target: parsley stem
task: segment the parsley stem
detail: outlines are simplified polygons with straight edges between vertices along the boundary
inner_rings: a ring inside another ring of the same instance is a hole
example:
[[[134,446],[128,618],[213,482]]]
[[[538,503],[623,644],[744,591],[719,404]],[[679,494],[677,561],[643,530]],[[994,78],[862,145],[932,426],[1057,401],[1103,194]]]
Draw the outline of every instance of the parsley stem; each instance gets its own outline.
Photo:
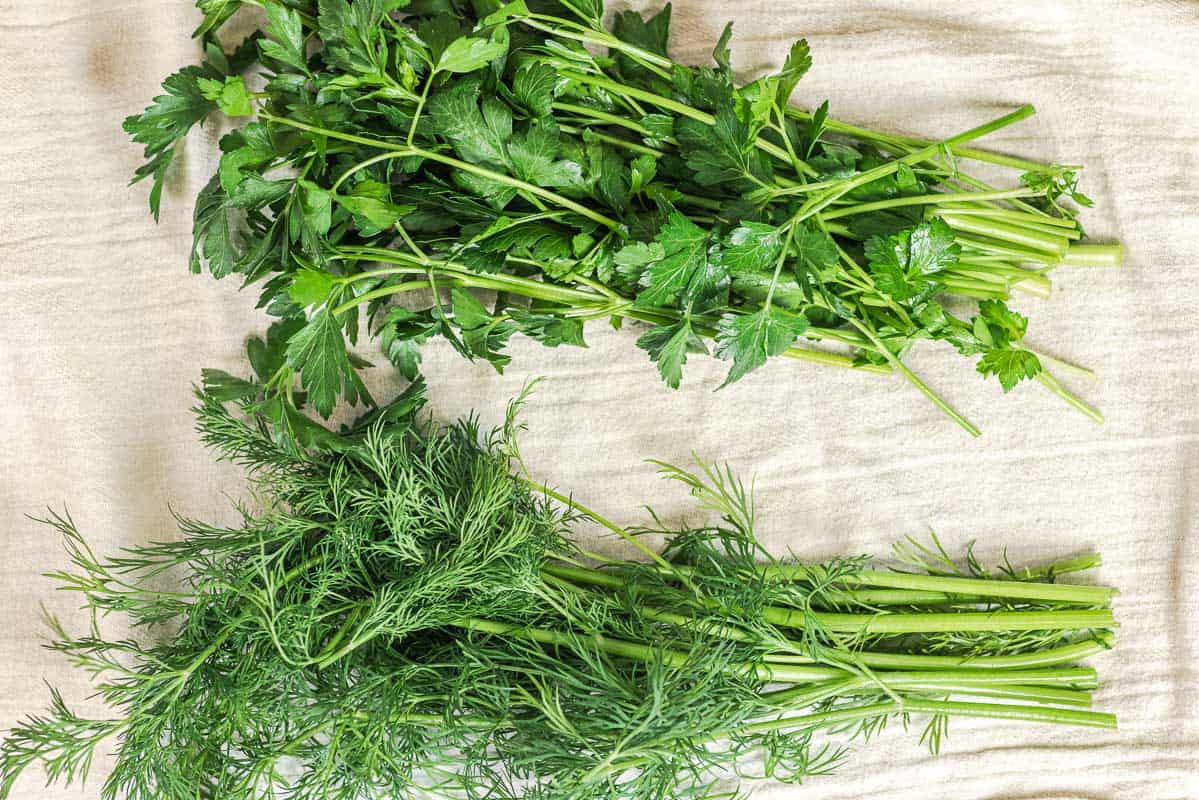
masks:
[[[1064,386],[1055,376],[1044,369],[1036,375],[1036,379],[1051,392],[1065,400],[1068,404],[1081,412],[1096,423],[1103,424],[1104,418],[1102,412],[1088,404]]]
[[[925,148],[935,143],[931,140],[895,134],[885,134],[828,117],[825,121],[825,127],[829,130],[894,148],[913,149]],[[1004,166],[1029,172],[1035,172],[1051,168],[1055,165],[1038,162],[975,148],[955,145],[950,148],[952,153],[957,156],[980,162]],[[813,113],[790,105],[785,111],[788,116],[810,122]],[[1081,169],[1077,166],[1068,168]]]
[[[1064,256],[1069,246],[1069,240],[1060,234],[1043,232],[1027,226],[1018,226],[984,217],[978,216],[958,215],[947,209],[937,209],[937,215],[957,231],[984,236],[997,241],[1012,243],[1019,246],[1046,253],[1059,259]]]
[[[604,77],[563,70],[561,74],[563,78],[598,87],[616,94],[643,101],[710,126],[715,125],[715,119],[712,115],[688,105],[654,93],[631,86],[621,84]],[[785,164],[792,164],[791,158],[785,150],[761,137],[754,140],[755,147]],[[803,174],[813,178],[819,174],[805,162],[797,160],[796,164],[803,169]]]
[[[587,44],[598,45],[623,52],[642,67],[652,72],[660,78],[667,80],[671,79],[670,68],[674,65],[671,60],[629,44],[604,31],[577,26],[559,18],[539,14],[531,13],[515,18],[528,26],[546,33]],[[556,26],[543,24],[542,20],[564,23]]]
[[[1122,264],[1125,253],[1123,245],[1117,244],[1106,245],[1092,244],[1079,244],[1071,247],[1060,262],[1061,266],[1076,267],[1116,267]]]
[[[837,208],[820,214],[824,220],[830,220],[890,208],[920,205],[936,205],[950,203],[988,201],[1041,195],[1044,192],[1028,189],[1014,189],[1004,191],[969,193],[933,193],[917,196],[901,197]]]
[[[588,207],[543,188],[495,171],[433,151],[418,147],[397,144],[327,129],[260,111],[259,116],[263,119],[329,138],[347,141],[369,147],[391,151],[391,158],[415,157],[434,161],[450,167],[475,174],[539,197],[611,229],[619,229],[620,225],[614,220]]]
[[[605,296],[502,273],[483,275],[472,272],[463,265],[447,261],[423,261],[399,252],[377,248],[346,248],[335,254],[333,258],[370,260],[401,265],[399,269],[390,268],[357,273],[346,278],[351,281],[363,280],[410,272],[421,274],[430,268],[463,286],[498,291],[506,291],[535,299],[571,305],[603,303]],[[850,357],[837,353],[793,346],[781,354],[788,358],[878,374],[890,374],[891,370],[883,365],[858,363]],[[389,285],[363,293],[333,308],[331,313],[338,316],[353,308],[380,298],[424,288],[428,285],[422,281]],[[595,312],[604,311],[604,316],[624,317],[651,322],[660,322],[663,318],[674,320],[678,313],[664,308],[652,312],[633,309],[631,301],[622,299],[623,306],[604,308],[597,305]],[[846,333],[836,329],[811,326],[805,334],[812,338],[826,338],[861,347],[871,345],[847,337]],[[710,337],[714,334],[714,328],[697,328],[697,332]]]
[[[981,431],[966,418],[952,407],[917,376],[898,358],[892,353],[870,328],[855,319],[852,324],[876,346],[883,357],[923,394],[939,408],[972,436],[977,437],[981,435]]]
[[[836,187],[806,203],[791,220],[793,225],[821,211],[838,199],[854,189],[894,173],[902,165],[910,165],[927,160],[953,145],[973,140],[1015,123],[1033,115],[1035,111],[1031,105],[1025,105],[1001,117],[899,158],[885,163],[840,182]]]

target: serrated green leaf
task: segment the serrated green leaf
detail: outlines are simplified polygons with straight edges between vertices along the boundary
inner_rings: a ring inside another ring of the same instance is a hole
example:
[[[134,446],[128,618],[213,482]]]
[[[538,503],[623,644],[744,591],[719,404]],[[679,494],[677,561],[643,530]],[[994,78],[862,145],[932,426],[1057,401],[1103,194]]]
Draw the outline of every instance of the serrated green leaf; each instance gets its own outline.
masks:
[[[547,117],[551,112],[558,77],[555,69],[547,64],[536,62],[525,62],[517,71],[513,79],[513,95],[519,103],[535,117]]]
[[[630,182],[629,191],[633,194],[639,194],[655,179],[657,172],[657,159],[653,156],[646,154],[635,157],[630,163]]]
[[[287,363],[298,372],[309,401],[322,417],[328,418],[334,409],[339,395],[343,395],[349,403],[354,404],[361,400],[367,403],[373,403],[365,387],[361,382],[347,349],[340,322],[325,308],[316,313],[305,326],[292,336],[286,349]]]
[[[762,272],[772,272],[775,268],[782,252],[784,241],[784,232],[775,226],[756,222],[744,222],[728,234],[724,248],[723,263],[730,274]]]
[[[234,376],[224,371],[206,368],[201,370],[201,380],[204,392],[220,402],[226,402],[250,399],[259,395],[260,388],[257,384]]]
[[[305,42],[301,17],[295,9],[285,7],[277,2],[266,2],[267,23],[264,29],[267,38],[258,41],[258,46],[263,56],[307,74],[308,70],[305,55]]]
[[[519,308],[509,308],[505,312],[515,325],[517,330],[551,348],[564,344],[582,347],[586,347],[583,334],[583,324],[581,320],[550,314],[533,313]]]
[[[733,32],[733,22],[729,20],[726,24],[713,50],[712,57],[718,68],[727,71],[731,71],[731,53],[729,45]]]
[[[322,237],[328,233],[331,225],[333,194],[327,190],[307,180],[301,180],[301,203],[305,225],[318,237]]]
[[[693,180],[700,185],[714,185],[753,177],[765,182],[772,178],[772,169],[769,163],[753,145],[751,124],[739,118],[735,109],[725,105],[716,111],[712,125],[687,117],[675,119],[674,133],[687,165],[694,173]]]
[[[707,349],[700,338],[695,334],[688,319],[683,319],[673,325],[654,327],[638,338],[636,346],[647,352],[656,365],[663,379],[671,389],[678,388],[682,375],[682,369],[689,353],[706,353]]]
[[[929,222],[918,226],[912,231],[908,241],[909,256],[907,268],[928,276],[953,266],[958,262],[961,248],[956,243],[956,238],[953,229],[940,218],[934,218]]]
[[[289,317],[273,323],[268,330],[265,340],[258,337],[251,337],[248,341],[246,347],[248,359],[259,380],[265,383],[274,378],[277,372],[286,362],[286,347],[291,337],[307,323],[303,317]]]
[[[214,278],[221,278],[234,272],[242,254],[241,249],[235,238],[235,225],[227,205],[227,198],[220,184],[218,176],[214,176],[198,194],[193,219],[193,242],[190,257],[191,271],[198,273],[205,264]]]
[[[480,23],[481,27],[488,27],[499,24],[513,17],[525,16],[530,12],[524,0],[511,0],[482,19]]]
[[[805,39],[800,39],[794,43],[790,49],[782,69],[778,75],[777,102],[780,108],[785,108],[796,86],[808,71],[812,64],[810,49]]]
[[[290,298],[300,307],[316,306],[324,303],[328,300],[333,289],[337,282],[334,276],[322,270],[316,270],[303,268],[296,273],[287,291]]]
[[[254,113],[249,91],[242,76],[229,76],[222,81],[208,78],[198,78],[197,84],[205,98],[216,103],[217,107],[226,115],[230,117],[248,116]]]
[[[808,327],[808,321],[803,315],[787,312],[773,306],[769,306],[752,313],[743,315],[727,314],[721,317],[715,337],[715,355],[726,360],[732,360],[733,364],[722,386],[726,386],[742,378],[749,372],[763,365],[769,357],[777,356],[787,350]]]
[[[1003,346],[1021,341],[1026,333],[1028,321],[1026,317],[1009,309],[1005,303],[999,300],[984,300],[979,303],[979,314],[975,319],[975,324],[982,323],[988,330],[988,340],[998,346]]]
[[[406,379],[414,380],[418,377],[421,358],[420,345],[438,332],[443,324],[428,311],[418,312],[399,306],[395,306],[389,309],[380,331],[380,340],[384,354]]]
[[[491,62],[507,53],[507,44],[501,41],[483,39],[476,37],[463,37],[452,41],[441,54],[436,64],[436,72],[463,73],[472,72],[486,66]]]
[[[127,117],[123,123],[123,128],[135,142],[144,145],[145,164],[137,169],[134,176],[134,183],[152,175],[153,185],[150,195],[150,207],[155,219],[159,218],[161,193],[167,169],[172,161],[175,145],[190,129],[217,108],[216,103],[205,96],[199,85],[199,79],[216,77],[215,71],[210,74],[198,67],[190,66],[182,69],[165,79],[162,86],[166,93],[154,98],[152,103],[140,114]]]
[[[577,163],[556,159],[559,149],[557,132],[540,125],[533,125],[524,133],[513,137],[507,148],[509,165],[517,177],[526,182],[545,187],[560,187],[579,183],[581,179],[581,168]]]
[[[493,166],[507,166],[507,143],[512,135],[512,114],[503,103],[492,97],[486,97],[479,107],[480,85],[475,79],[455,82],[450,87],[435,94],[429,102],[429,118],[437,133],[451,143],[458,156],[468,162]]]
[[[1042,371],[1043,367],[1036,355],[1026,350],[1010,348],[1002,348],[992,350],[984,354],[977,365],[978,372],[984,375],[995,375],[999,380],[1005,392],[1009,391],[1022,380],[1034,377]]]
[[[637,297],[637,305],[644,307],[662,307],[676,302],[707,262],[708,233],[682,214],[676,211],[671,213],[656,239],[663,249],[663,258],[651,263],[641,279],[643,290]]]
[[[365,222],[368,228],[364,233],[389,230],[398,223],[400,219],[415,209],[414,205],[401,205],[391,202],[389,188],[384,184],[370,179],[356,184],[350,194],[337,194],[332,197],[338,204],[360,219],[359,228]]]
[[[810,159],[824,131],[829,111],[829,101],[825,99],[809,120],[805,130],[805,159]]]
[[[646,21],[638,12],[630,10],[618,12],[613,19],[612,32],[619,40],[660,55],[667,55],[671,14],[671,7],[668,3],[662,10]],[[614,60],[621,74],[627,78],[652,75],[634,60],[620,50],[610,49],[609,54]]]
[[[201,23],[192,34],[192,39],[198,39],[203,35],[217,30],[243,5],[242,0],[196,0],[195,6],[204,16]]]
[[[492,322],[493,316],[473,294],[465,289],[455,287],[451,293],[454,322],[464,331],[487,326]]]
[[[323,44],[322,58],[331,65],[355,74],[381,74],[387,66],[387,46],[381,39],[383,29],[380,23],[390,4],[385,0],[357,0],[352,4],[345,0],[318,0],[318,32]]]
[[[228,196],[228,205],[234,208],[245,209],[259,209],[284,197],[290,192],[294,185],[293,180],[269,180],[256,173],[247,173]]]

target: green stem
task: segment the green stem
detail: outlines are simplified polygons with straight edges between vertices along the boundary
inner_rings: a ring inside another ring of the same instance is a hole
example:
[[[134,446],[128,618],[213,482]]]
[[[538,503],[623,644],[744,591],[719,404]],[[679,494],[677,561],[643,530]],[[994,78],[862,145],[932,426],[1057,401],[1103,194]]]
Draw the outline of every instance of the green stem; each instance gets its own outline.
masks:
[[[1096,610],[964,612],[960,613],[880,613],[873,615],[815,612],[812,616],[820,627],[828,632],[867,635],[891,635],[946,632],[1039,631],[1090,629],[1108,629],[1116,626],[1111,610]],[[801,629],[806,626],[805,612],[777,607],[767,607],[763,612],[763,618],[772,624]]]
[[[1069,240],[1062,234],[1045,232],[1028,226],[1018,226],[986,217],[956,214],[946,209],[938,209],[937,214],[954,229],[1047,253],[1058,258],[1065,255],[1069,246]]]
[[[1061,266],[1078,267],[1117,267],[1123,263],[1125,252],[1124,246],[1120,244],[1105,245],[1091,244],[1080,244],[1071,246],[1061,261]]]
[[[906,379],[948,416],[972,436],[977,437],[981,435],[981,431],[972,423],[944,400],[917,376],[879,340],[872,330],[865,325],[855,320],[853,324],[862,333],[869,338],[888,362],[902,373]]]
[[[828,130],[885,145],[896,146],[907,148],[925,148],[934,143],[932,140],[887,133],[881,133],[835,119],[827,118],[824,125]],[[975,148],[956,145],[951,147],[951,151],[954,155],[976,161],[1008,167],[1025,171],[1042,171],[1050,168],[1054,165],[1029,160]],[[789,106],[786,110],[788,116],[808,121],[812,118],[812,112]]]
[[[840,182],[835,188],[805,203],[792,219],[791,224],[796,224],[813,215],[821,212],[839,198],[856,188],[892,174],[903,164],[911,165],[930,159],[943,149],[986,135],[1026,118],[1036,112],[1031,106],[1026,105],[1008,114],[902,157],[883,164]]]
[[[389,142],[339,132],[281,117],[262,111],[258,115],[264,119],[311,133],[358,144],[367,147],[391,151],[394,157],[413,157],[425,159],[480,176],[541,198],[614,230],[620,227],[619,223],[583,205],[543,188],[495,171],[433,151],[408,145],[400,145]]]
[[[1005,598],[1069,603],[1085,605],[1107,605],[1116,591],[1108,587],[1023,582],[1019,581],[925,575],[896,572],[865,571],[846,578],[843,582],[849,585],[921,590],[979,597]],[[798,581],[809,580],[814,577],[810,568],[804,565],[772,565],[764,573]]]
[[[1088,404],[1068,389],[1055,377],[1044,369],[1036,375],[1036,379],[1051,392],[1065,400],[1071,406],[1097,423],[1102,424],[1104,420],[1103,414],[1096,408]]]
[[[1015,189],[1004,191],[969,193],[932,193],[924,195],[903,197],[849,206],[827,211],[821,215],[823,219],[828,220],[891,208],[919,205],[936,205],[949,203],[974,202],[1036,196],[1043,193],[1028,189]]]
[[[605,77],[569,71],[562,71],[561,76],[566,79],[602,88],[617,95],[622,95],[646,102],[661,108],[710,126],[715,125],[715,119],[712,115],[685,104],[642,89],[618,83]],[[759,137],[754,142],[754,146],[776,159],[788,165],[792,163],[786,151],[766,139]],[[797,164],[803,169],[803,174],[812,177],[817,177],[818,173],[804,161]]]

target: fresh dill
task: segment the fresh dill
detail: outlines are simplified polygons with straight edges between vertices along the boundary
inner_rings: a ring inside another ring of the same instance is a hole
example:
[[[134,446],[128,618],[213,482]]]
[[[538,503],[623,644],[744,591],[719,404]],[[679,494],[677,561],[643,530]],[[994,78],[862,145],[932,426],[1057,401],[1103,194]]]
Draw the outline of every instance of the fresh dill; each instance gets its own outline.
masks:
[[[113,742],[117,761],[100,794],[113,800],[431,798],[702,798],[754,777],[797,782],[834,770],[847,756],[846,743],[878,733],[890,718],[929,717],[921,740],[937,750],[951,718],[966,716],[1112,728],[1115,717],[1088,709],[1097,674],[1078,662],[1111,646],[1110,589],[1055,582],[1059,569],[955,573],[936,542],[918,572],[879,571],[860,556],[807,565],[772,556],[756,540],[752,494],[728,468],[661,466],[665,475],[684,482],[713,521],[666,532],[668,544],[655,561],[602,560],[575,547],[569,529],[588,512],[514,470],[515,414],[503,429],[485,436],[474,419],[442,427],[424,419],[422,384],[336,433],[306,418],[278,414],[279,402],[260,382],[242,381],[234,404],[225,395],[233,378],[211,374],[197,406],[199,432],[221,457],[246,466],[256,507],[228,528],[180,517],[182,538],[97,556],[65,513],[44,520],[61,533],[71,566],[51,576],[94,616],[86,633],[53,619],[53,648],[90,674],[112,717],[82,719],[52,690],[50,709],[19,722],[0,747],[0,797],[8,797],[24,769],[36,765],[53,781],[82,781],[97,749]],[[139,634],[131,640],[105,638],[102,617],[125,614]],[[609,524],[631,540],[642,532]]]

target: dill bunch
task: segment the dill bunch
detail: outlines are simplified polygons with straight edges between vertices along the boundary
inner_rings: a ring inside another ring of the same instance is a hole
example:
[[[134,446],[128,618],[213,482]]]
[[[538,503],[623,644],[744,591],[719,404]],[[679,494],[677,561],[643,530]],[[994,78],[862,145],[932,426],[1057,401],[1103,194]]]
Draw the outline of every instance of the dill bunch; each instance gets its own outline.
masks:
[[[212,373],[196,407],[200,435],[219,455],[245,465],[256,502],[229,528],[180,517],[181,540],[140,545],[104,559],[93,552],[68,515],[51,514],[45,521],[61,533],[72,566],[50,577],[80,597],[93,622],[83,634],[52,618],[54,649],[94,676],[96,692],[114,711],[110,718],[80,718],[53,689],[49,711],[23,720],[0,745],[0,797],[8,797],[24,769],[37,764],[53,782],[83,780],[97,749],[114,741],[117,760],[100,796],[133,800],[435,798],[692,798],[726,796],[751,776],[796,782],[831,771],[846,757],[845,743],[875,733],[893,719],[928,718],[921,739],[938,749],[950,717],[965,716],[1111,728],[1115,718],[1088,709],[1097,674],[1075,663],[1111,646],[1110,589],[1056,583],[1058,575],[1095,565],[1093,556],[1035,570],[984,571],[972,557],[960,571],[939,547],[910,542],[902,552],[914,572],[876,571],[864,556],[808,565],[775,558],[756,542],[752,496],[729,470],[701,464],[692,470],[662,465],[665,475],[685,482],[714,521],[674,532],[661,554],[646,550],[635,530],[627,530],[512,469],[517,460],[515,412],[500,430],[485,434],[474,419],[440,426],[422,418],[423,386],[418,382],[394,402],[334,432],[280,405],[261,385],[244,380],[229,403],[233,378]],[[652,556],[645,561],[603,559],[572,544],[569,528],[584,515],[609,527]],[[98,620],[108,613],[125,614],[140,633],[134,640],[105,638]]]

